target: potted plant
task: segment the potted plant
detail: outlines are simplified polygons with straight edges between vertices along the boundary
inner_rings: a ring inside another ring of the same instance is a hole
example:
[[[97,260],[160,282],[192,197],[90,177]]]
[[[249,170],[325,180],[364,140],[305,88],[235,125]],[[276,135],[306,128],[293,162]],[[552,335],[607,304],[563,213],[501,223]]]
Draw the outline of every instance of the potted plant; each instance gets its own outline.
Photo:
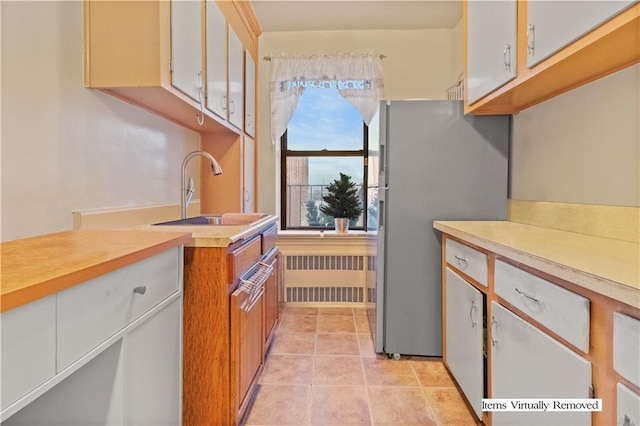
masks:
[[[361,214],[363,210],[360,199],[357,194],[356,184],[351,181],[351,176],[340,173],[340,178],[327,186],[328,195],[322,197],[324,203],[319,209],[325,214],[334,217],[335,221],[335,228],[337,233],[344,233],[348,231],[349,221],[357,219]]]

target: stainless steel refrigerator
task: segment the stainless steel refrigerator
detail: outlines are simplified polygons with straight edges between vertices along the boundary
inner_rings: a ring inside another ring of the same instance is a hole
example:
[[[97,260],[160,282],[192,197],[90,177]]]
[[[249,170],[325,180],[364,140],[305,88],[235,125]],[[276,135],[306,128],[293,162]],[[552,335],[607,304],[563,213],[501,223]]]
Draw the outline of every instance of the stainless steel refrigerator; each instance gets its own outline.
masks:
[[[369,224],[378,224],[370,233],[377,239],[376,253],[370,253],[370,264],[374,266],[368,275],[368,314],[376,351],[397,357],[403,355],[442,356],[441,265],[441,237],[433,227],[433,220],[505,220],[507,211],[510,116],[464,116],[462,101],[392,101],[380,103],[378,130],[375,120],[370,127],[369,142],[369,188],[373,199],[377,187],[377,203],[369,207]]]

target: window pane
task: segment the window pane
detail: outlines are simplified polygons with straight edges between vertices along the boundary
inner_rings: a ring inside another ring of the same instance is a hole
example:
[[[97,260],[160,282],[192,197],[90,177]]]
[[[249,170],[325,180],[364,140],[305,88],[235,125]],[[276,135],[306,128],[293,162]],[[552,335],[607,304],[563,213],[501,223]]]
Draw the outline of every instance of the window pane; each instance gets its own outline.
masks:
[[[287,221],[286,227],[325,227],[333,229],[333,218],[328,217],[321,212],[322,196],[327,194],[326,186],[338,179],[340,171],[352,177],[351,181],[355,183],[362,203],[363,167],[363,157],[287,157],[286,191]],[[362,214],[357,220],[350,224],[350,227],[363,227]]]
[[[356,109],[349,104],[339,93],[336,89],[306,89],[301,96],[297,107],[287,128],[287,142],[289,150],[361,150],[363,146],[363,119]]]

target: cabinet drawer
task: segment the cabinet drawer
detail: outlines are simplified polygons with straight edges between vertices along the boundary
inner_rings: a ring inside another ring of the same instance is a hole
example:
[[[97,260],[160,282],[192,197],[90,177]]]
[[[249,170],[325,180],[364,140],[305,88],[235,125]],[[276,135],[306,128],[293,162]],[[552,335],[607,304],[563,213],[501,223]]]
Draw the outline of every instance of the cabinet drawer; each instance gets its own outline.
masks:
[[[589,336],[590,304],[589,300],[581,296],[504,262],[497,260],[495,267],[495,293],[526,314],[584,352],[589,353]]]
[[[259,260],[261,256],[261,239],[259,235],[240,247],[230,252],[228,256],[229,270],[229,279],[231,283],[235,283],[243,273]]]
[[[481,284],[487,287],[488,277],[488,264],[487,255],[468,246],[459,243],[450,239],[446,239],[446,261],[450,264],[466,274]]]
[[[640,425],[640,397],[624,385],[618,382],[617,387],[617,406],[616,425],[621,426]]]
[[[277,227],[275,226],[265,231],[262,235],[262,254],[265,254],[275,246],[277,242]]]
[[[0,374],[2,378],[1,409],[4,409],[55,375],[55,300],[55,294],[17,308],[5,312],[0,316],[1,334],[1,367]]]
[[[58,339],[57,354],[57,372],[61,371],[79,358],[179,289],[180,277],[180,246],[109,273],[58,293],[57,326]],[[144,294],[137,293],[134,289],[144,287]]]
[[[635,385],[640,387],[640,320],[631,317],[620,313],[614,313],[613,338],[613,362],[615,371]]]

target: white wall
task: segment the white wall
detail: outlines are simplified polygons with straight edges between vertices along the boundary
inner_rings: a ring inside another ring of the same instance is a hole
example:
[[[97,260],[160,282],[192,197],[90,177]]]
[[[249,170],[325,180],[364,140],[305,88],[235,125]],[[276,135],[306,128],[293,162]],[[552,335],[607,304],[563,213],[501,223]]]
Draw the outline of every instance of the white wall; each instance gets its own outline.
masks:
[[[511,198],[515,199],[629,206],[640,206],[640,65],[636,65],[525,110],[514,116],[511,181]]]
[[[72,211],[78,210],[179,202],[180,165],[185,154],[199,147],[199,135],[96,90],[83,88],[82,10],[81,1],[39,2],[15,2],[1,2],[2,53],[1,208],[1,237],[3,241],[71,229],[72,225]],[[198,161],[190,163],[190,175],[198,179]]]
[[[457,50],[462,48],[454,45],[454,30],[433,30],[327,31],[275,32],[263,33],[260,38],[260,60],[265,56],[278,52],[297,53],[312,53],[323,54],[337,52],[363,52],[374,51],[386,55],[383,61],[384,83],[384,98],[391,100],[414,98],[446,99],[445,89],[454,83],[459,71],[452,70],[457,61],[454,57],[462,54]],[[269,62],[263,61],[259,64],[258,87],[258,107],[260,143],[258,149],[258,211],[275,214],[278,210],[279,196],[279,162],[279,147],[270,144]]]

